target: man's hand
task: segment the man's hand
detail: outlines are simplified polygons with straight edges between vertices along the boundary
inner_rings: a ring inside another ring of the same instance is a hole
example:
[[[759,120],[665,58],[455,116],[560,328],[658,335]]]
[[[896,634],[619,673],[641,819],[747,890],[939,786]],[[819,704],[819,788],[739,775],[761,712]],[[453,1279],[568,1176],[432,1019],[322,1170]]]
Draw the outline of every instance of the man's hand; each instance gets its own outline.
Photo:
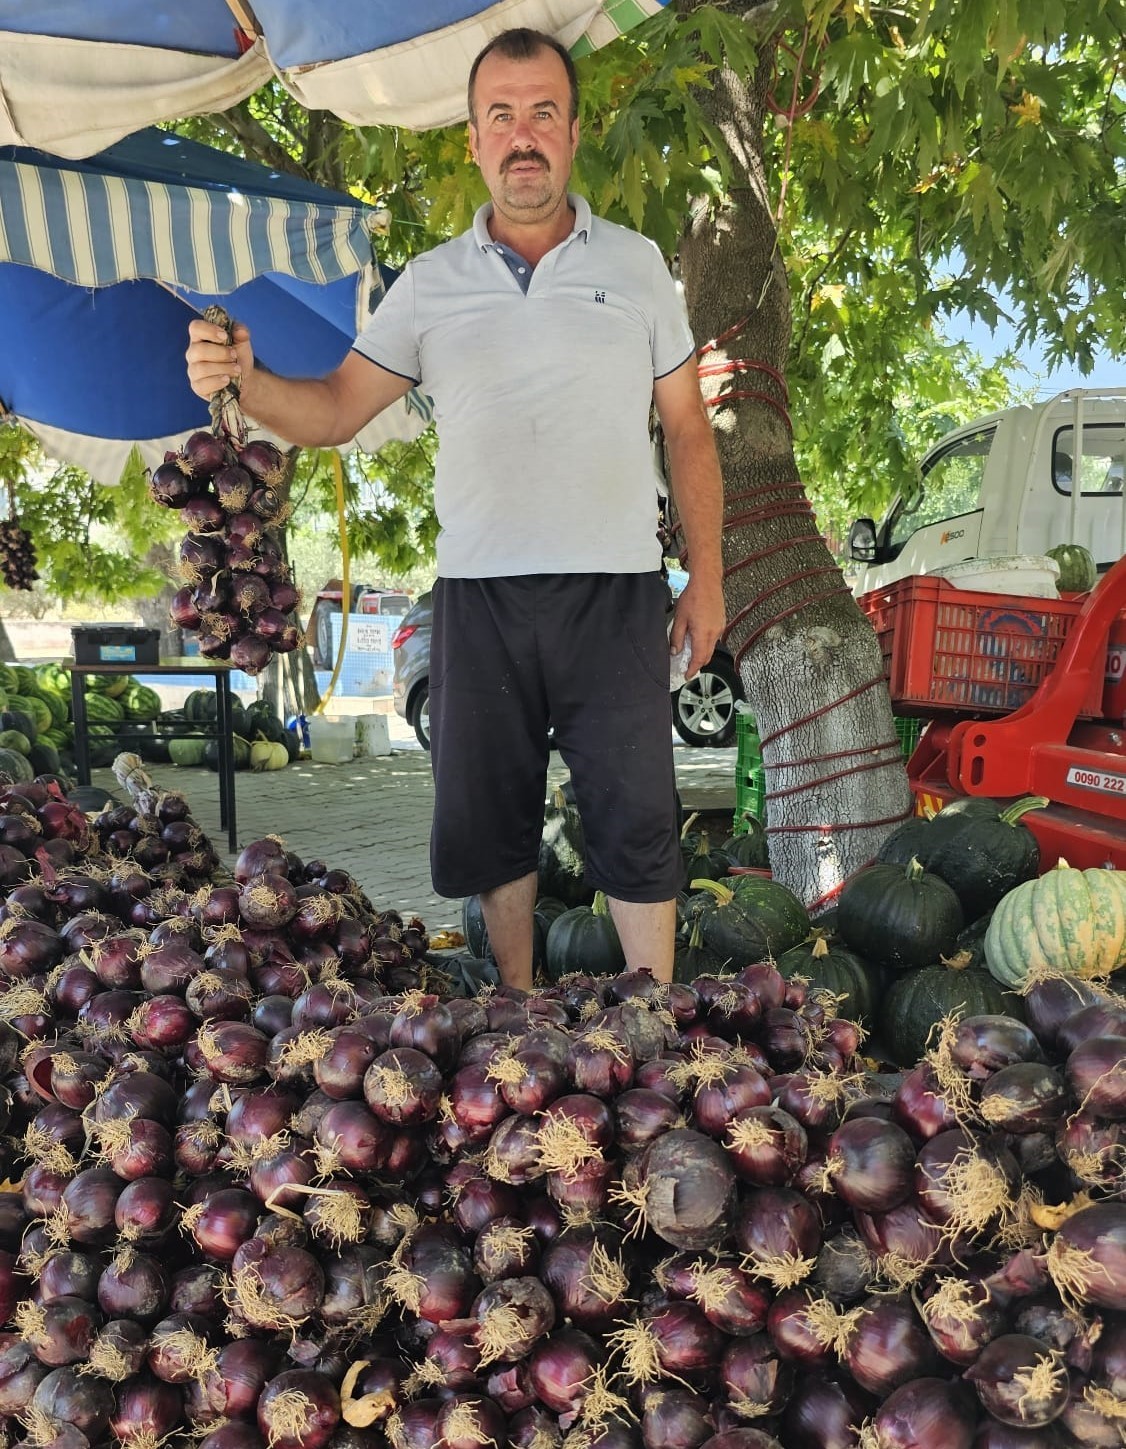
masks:
[[[207,402],[232,380],[241,381],[252,374],[254,363],[249,331],[244,324],[233,323],[233,346],[227,342],[224,328],[200,319],[193,319],[189,325],[190,342],[186,354],[188,380],[193,391]]]
[[[685,677],[691,679],[708,663],[722,634],[726,620],[722,583],[702,577],[693,576],[677,600],[672,631],[670,637],[670,654],[680,654],[686,635],[691,639],[692,650]]]

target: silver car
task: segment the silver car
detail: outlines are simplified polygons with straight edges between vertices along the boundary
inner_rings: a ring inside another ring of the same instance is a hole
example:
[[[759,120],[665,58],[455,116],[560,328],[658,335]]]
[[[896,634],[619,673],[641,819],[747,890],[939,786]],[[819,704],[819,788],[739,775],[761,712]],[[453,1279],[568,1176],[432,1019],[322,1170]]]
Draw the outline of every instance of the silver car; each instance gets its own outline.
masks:
[[[394,661],[392,689],[394,707],[397,713],[411,724],[422,747],[430,750],[429,715],[429,655],[433,613],[431,595],[427,590],[402,618],[392,638]]]
[[[744,698],[740,678],[729,653],[720,645],[707,666],[673,695],[673,725],[683,742],[695,746],[723,746],[732,743],[736,727],[736,704]],[[396,712],[411,724],[422,746],[430,749],[429,716],[429,662],[432,613],[431,594],[427,592],[406,612],[391,641],[394,655],[393,700]]]

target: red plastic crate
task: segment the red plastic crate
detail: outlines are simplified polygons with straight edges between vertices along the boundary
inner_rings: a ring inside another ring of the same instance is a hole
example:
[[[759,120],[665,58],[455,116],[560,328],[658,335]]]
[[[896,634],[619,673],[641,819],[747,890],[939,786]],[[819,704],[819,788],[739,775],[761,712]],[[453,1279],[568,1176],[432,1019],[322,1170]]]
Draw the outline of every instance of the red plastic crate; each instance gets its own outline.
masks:
[[[858,602],[871,621],[879,639],[892,702],[898,710],[924,716],[953,712],[980,714],[1008,714],[1026,703],[1052,668],[1081,605],[1081,600],[1048,599],[960,590],[934,576],[912,576],[861,597]],[[1095,671],[1081,714],[1096,718],[1101,714],[1102,671]]]

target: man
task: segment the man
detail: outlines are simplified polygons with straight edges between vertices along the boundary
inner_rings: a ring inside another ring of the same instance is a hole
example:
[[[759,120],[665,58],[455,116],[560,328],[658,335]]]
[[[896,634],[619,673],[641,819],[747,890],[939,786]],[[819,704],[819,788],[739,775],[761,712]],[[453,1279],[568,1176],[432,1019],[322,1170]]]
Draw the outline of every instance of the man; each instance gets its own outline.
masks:
[[[690,676],[709,660],[724,623],[720,545],[722,487],[711,430],[699,390],[694,347],[672,282],[655,246],[637,234],[592,217],[587,202],[566,190],[579,138],[576,77],[570,57],[551,37],[520,28],[496,36],[475,60],[469,79],[469,145],[492,197],[467,232],[408,265],[338,370],[322,380],[287,381],[255,367],[247,330],[236,326],[232,348],[215,326],[194,320],[187,355],[190,384],[205,399],[237,377],[246,413],[296,445],[326,446],[345,441],[416,383],[433,396],[441,446],[434,480],[439,537],[429,715],[436,792],[431,857],[435,890],[452,897],[479,893],[493,951],[505,983],[530,988],[536,872],[550,729],[570,772],[586,836],[589,880],[606,893],[629,966],[671,980],[677,891],[681,878],[671,743],[669,655],[691,640]],[[657,488],[647,427],[654,402],[669,450],[672,489],[689,548],[691,576],[666,637],[667,594],[657,538]]]

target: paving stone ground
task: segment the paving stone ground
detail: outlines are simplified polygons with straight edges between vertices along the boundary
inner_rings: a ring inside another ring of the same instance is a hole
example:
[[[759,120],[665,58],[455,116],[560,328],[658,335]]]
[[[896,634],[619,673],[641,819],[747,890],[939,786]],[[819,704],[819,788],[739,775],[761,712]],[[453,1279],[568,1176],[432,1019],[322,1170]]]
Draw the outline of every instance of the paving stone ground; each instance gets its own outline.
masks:
[[[376,906],[420,914],[431,929],[460,923],[461,902],[437,896],[431,886],[428,851],[434,793],[428,757],[402,722],[395,718],[391,727],[393,751],[389,756],[359,759],[341,766],[299,761],[278,772],[236,775],[237,823],[239,844],[274,833],[305,860],[318,858],[353,875]],[[679,788],[686,809],[733,813],[735,793],[735,749],[694,749],[678,744],[674,751]],[[217,775],[208,770],[149,766],[157,786],[181,791],[188,797],[193,815],[228,863],[233,863],[219,821]],[[122,791],[108,770],[93,771],[92,782],[122,797]],[[548,779],[552,785],[567,777],[565,768],[554,755]]]

